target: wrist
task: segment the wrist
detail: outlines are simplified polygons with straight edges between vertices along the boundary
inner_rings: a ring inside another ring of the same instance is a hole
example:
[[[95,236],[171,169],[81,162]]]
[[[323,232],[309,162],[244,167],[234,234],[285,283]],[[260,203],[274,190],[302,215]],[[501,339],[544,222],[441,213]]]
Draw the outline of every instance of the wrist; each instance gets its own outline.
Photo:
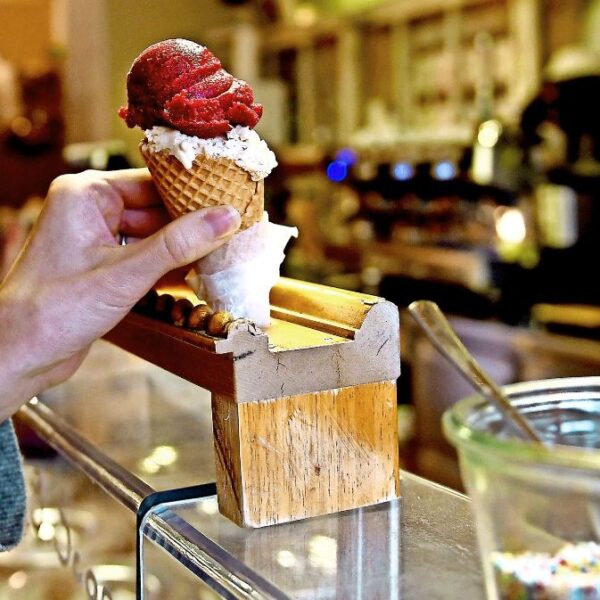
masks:
[[[20,406],[38,393],[40,389],[40,370],[41,366],[35,356],[36,341],[34,337],[36,319],[27,314],[27,307],[17,299],[11,299],[0,287],[0,354],[2,358],[0,366],[0,422],[12,415]]]

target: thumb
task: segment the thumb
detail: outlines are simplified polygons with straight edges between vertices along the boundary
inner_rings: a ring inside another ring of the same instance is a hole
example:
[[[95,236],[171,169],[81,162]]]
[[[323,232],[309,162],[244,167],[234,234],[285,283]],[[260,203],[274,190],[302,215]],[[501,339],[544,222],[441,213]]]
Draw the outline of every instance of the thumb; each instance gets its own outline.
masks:
[[[124,248],[129,256],[121,262],[121,267],[128,270],[124,277],[130,279],[140,275],[149,286],[167,272],[191,263],[203,257],[221,245],[239,228],[241,220],[238,212],[232,206],[219,206],[190,212],[170,223],[148,238]]]

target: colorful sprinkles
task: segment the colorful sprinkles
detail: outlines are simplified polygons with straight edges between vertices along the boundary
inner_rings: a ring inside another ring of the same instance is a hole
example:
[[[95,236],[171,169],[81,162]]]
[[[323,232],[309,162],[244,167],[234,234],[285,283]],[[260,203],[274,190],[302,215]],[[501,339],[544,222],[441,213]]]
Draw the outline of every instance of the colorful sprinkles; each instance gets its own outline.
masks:
[[[564,545],[555,555],[529,552],[516,553],[496,552],[492,554],[492,560],[496,573],[500,596],[504,600],[600,600],[600,545],[591,541]]]

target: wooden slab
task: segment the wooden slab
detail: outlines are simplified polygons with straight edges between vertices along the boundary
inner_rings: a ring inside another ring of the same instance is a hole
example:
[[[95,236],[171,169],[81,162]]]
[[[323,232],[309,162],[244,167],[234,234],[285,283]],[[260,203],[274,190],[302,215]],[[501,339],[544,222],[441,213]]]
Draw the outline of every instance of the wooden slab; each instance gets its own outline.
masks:
[[[213,419],[217,467],[217,481],[220,511],[241,526],[258,527],[375,504],[398,496],[400,484],[395,381],[384,381],[256,402],[236,403],[226,396],[213,394]]]
[[[139,314],[130,314],[114,329],[105,338],[128,351],[217,394],[226,396],[239,403],[327,390],[372,382],[396,379],[400,374],[399,315],[395,305],[380,298],[283,278],[272,290],[272,325],[259,335],[238,331],[225,340],[179,328]],[[170,286],[164,290],[179,297],[187,293]]]

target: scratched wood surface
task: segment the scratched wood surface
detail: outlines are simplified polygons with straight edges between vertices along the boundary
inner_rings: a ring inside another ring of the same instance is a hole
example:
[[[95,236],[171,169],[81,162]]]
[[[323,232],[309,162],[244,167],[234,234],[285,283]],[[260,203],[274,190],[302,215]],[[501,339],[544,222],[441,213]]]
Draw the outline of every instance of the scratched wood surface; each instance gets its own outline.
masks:
[[[378,503],[398,496],[400,483],[396,407],[396,386],[393,380],[254,402],[236,403],[226,396],[213,395],[213,419],[217,466],[217,483],[220,509],[223,514],[242,526],[259,527]]]
[[[289,321],[273,318],[273,325],[262,335],[238,334],[226,339],[219,339],[189,331],[139,314],[130,314],[116,327],[105,336],[107,340],[146,360],[217,394],[227,396],[238,402],[253,401],[351,386],[378,381],[396,379],[400,374],[399,318],[397,306],[380,299],[368,308],[358,300],[370,301],[371,296],[351,298],[354,311],[359,306],[363,325],[357,330],[348,326],[353,336],[344,338],[324,330],[325,320],[303,315],[304,325],[297,320]],[[322,294],[326,301],[329,295],[335,296],[337,291]]]

